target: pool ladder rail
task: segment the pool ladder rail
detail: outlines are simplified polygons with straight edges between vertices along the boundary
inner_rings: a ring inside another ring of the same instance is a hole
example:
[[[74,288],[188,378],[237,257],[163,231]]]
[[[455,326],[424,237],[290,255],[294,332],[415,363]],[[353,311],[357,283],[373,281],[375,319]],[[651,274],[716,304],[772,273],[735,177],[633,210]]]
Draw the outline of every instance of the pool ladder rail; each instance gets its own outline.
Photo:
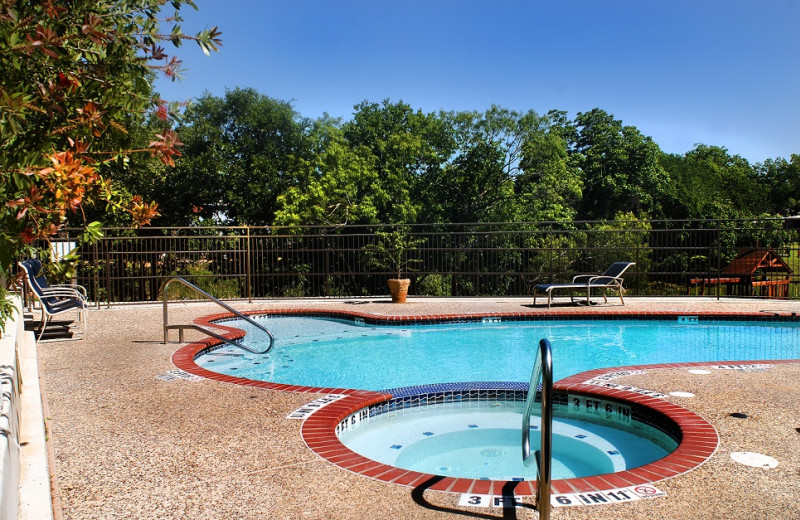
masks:
[[[266,354],[274,347],[274,336],[270,331],[250,318],[181,277],[173,277],[166,282],[163,287],[163,322],[164,344],[168,343],[168,338],[169,330],[175,329],[179,331],[179,342],[183,343],[183,331],[187,329],[197,330],[216,339],[254,354]],[[269,338],[269,345],[264,351],[259,351],[251,348],[243,344],[236,340],[229,339],[205,327],[195,324],[178,324],[170,325],[168,314],[168,286],[173,282],[178,282],[189,288],[227,310],[239,318],[244,320],[258,329],[266,333]]]
[[[535,459],[537,466],[537,485],[536,506],[541,520],[550,520],[550,506],[552,458],[553,382],[552,351],[550,343],[547,339],[540,339],[525,404],[522,426],[522,457],[524,466],[530,466]],[[540,379],[542,383],[541,396],[541,447],[531,456],[530,450],[530,418]]]

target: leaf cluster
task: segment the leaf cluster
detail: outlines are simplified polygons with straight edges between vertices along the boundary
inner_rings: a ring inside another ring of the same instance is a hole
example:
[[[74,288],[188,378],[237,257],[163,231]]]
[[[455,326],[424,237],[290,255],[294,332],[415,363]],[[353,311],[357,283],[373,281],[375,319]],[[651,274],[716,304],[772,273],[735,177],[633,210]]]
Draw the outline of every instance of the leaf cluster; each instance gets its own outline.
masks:
[[[404,273],[408,272],[412,266],[421,262],[419,258],[413,256],[414,251],[425,243],[425,239],[413,236],[408,226],[401,226],[395,229],[389,230],[382,229],[375,232],[377,241],[366,247],[367,260],[375,268],[387,270],[396,274],[397,279],[403,278]]]
[[[83,215],[86,207],[103,204],[107,213],[127,212],[137,224],[144,224],[157,215],[157,205],[132,196],[114,184],[114,173],[131,153],[146,152],[157,156],[166,164],[173,163],[181,143],[166,122],[145,147],[133,149],[122,146],[131,128],[140,125],[150,110],[168,116],[169,108],[151,89],[155,70],[176,78],[179,74],[180,60],[167,55],[160,43],[168,41],[176,46],[188,39],[197,42],[203,52],[217,50],[220,44],[218,28],[207,29],[194,36],[186,36],[179,27],[181,7],[197,8],[191,0],[173,0],[174,16],[160,16],[164,0],[50,0],[38,2],[4,0],[0,2],[0,189],[0,275],[7,275],[12,261],[24,254],[32,254],[31,245],[38,239],[49,239],[72,214]]]
[[[521,112],[494,106],[485,111],[424,113],[401,101],[363,102],[355,106],[352,118],[345,122],[325,116],[314,121],[303,117],[288,103],[270,98],[250,89],[231,89],[221,98],[205,94],[188,112],[180,130],[186,154],[152,197],[162,202],[163,224],[185,225],[204,220],[227,224],[296,226],[362,224],[458,223],[611,220],[622,210],[640,219],[702,219],[796,212],[800,207],[796,193],[800,182],[797,156],[753,165],[723,148],[699,144],[684,155],[665,154],[650,137],[599,108],[570,117],[564,111]]]

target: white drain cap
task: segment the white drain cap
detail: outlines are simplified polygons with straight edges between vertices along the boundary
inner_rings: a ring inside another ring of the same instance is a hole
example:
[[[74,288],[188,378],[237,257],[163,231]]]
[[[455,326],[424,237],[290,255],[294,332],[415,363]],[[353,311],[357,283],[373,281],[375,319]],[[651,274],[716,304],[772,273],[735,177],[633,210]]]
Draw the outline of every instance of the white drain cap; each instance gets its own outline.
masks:
[[[669,395],[675,397],[679,397],[690,398],[695,397],[695,394],[689,392],[681,391],[674,391],[669,393]]]
[[[775,458],[762,454],[751,452],[731,452],[731,457],[735,462],[752,467],[759,467],[767,469],[771,469],[778,466],[778,462]]]
[[[689,369],[688,372],[692,374],[701,375],[707,375],[711,373],[709,370],[699,369]]]

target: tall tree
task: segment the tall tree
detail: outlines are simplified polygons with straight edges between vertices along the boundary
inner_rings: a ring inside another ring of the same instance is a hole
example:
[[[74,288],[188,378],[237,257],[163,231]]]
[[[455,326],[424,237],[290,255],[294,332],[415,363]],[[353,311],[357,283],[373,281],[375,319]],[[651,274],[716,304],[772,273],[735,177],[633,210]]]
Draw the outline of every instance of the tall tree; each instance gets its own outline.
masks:
[[[583,186],[580,170],[576,163],[575,156],[570,153],[570,143],[574,142],[575,126],[567,120],[565,112],[551,111],[548,115],[548,125],[546,129],[533,135],[524,145],[524,170],[517,180],[516,189],[519,206],[519,220],[528,221],[568,221],[573,219],[577,213],[582,194]]]
[[[289,187],[278,199],[278,210],[276,214],[275,224],[296,226],[317,225],[373,224],[379,223],[380,212],[391,204],[391,195],[386,192],[375,165],[375,159],[370,150],[363,147],[354,150],[344,138],[339,128],[323,122],[312,133],[312,142],[319,143],[313,147],[317,153],[306,163],[307,177],[300,184]]]
[[[768,201],[759,186],[756,173],[747,160],[737,155],[731,155],[726,148],[699,144],[694,149],[682,156],[672,155],[662,157],[661,161],[673,180],[669,193],[664,199],[669,218],[701,219],[716,218],[734,218],[754,216],[767,211],[769,206]]]
[[[579,214],[579,218],[598,219],[611,219],[621,207],[640,216],[660,217],[662,213],[659,203],[669,184],[668,173],[659,165],[660,150],[652,139],[641,134],[635,127],[626,126],[604,111],[596,108],[588,112],[578,114],[575,121],[578,132],[575,148],[578,163],[583,173],[583,200]]]
[[[441,116],[451,127],[457,148],[444,168],[432,170],[426,174],[424,183],[425,203],[423,219],[427,221],[446,222],[478,222],[514,220],[518,211],[514,189],[518,176],[524,171],[527,158],[523,151],[524,145],[544,130],[546,119],[531,111],[523,113],[493,106],[484,113],[473,112],[446,113]]]
[[[343,126],[343,135],[353,150],[369,151],[383,191],[389,194],[389,198],[377,206],[377,220],[386,223],[411,223],[417,220],[421,204],[418,196],[421,191],[421,181],[426,175],[442,166],[453,150],[452,136],[446,123],[433,114],[426,114],[419,110],[415,111],[403,101],[392,103],[385,99],[381,104],[364,102],[356,106],[353,118]]]
[[[297,183],[301,174],[303,161],[308,160],[311,152],[307,129],[309,123],[296,112],[290,103],[273,99],[254,90],[237,88],[227,91],[223,99],[206,93],[187,109],[184,119],[178,130],[184,142],[184,156],[166,179],[165,184],[170,190],[160,195],[165,212],[175,224],[182,218],[193,215],[220,220],[226,223],[257,225],[270,225],[275,217],[278,196]]]
[[[755,166],[760,185],[766,183],[771,205],[770,212],[787,216],[800,214],[800,155],[792,154],[789,161],[781,158],[771,159]]]
[[[177,46],[185,39],[194,39],[206,53],[217,48],[219,33],[215,27],[191,37],[181,34],[179,10],[186,5],[195,7],[191,0],[174,0],[175,15],[165,18],[159,17],[164,0],[51,0],[44,2],[0,1],[0,176],[0,275],[7,276],[12,260],[25,252],[36,238],[48,238],[62,226],[69,212],[81,213],[85,205],[105,204],[108,211],[129,211],[137,223],[145,223],[156,214],[155,206],[135,197],[127,200],[114,187],[113,174],[126,156],[135,151],[119,146],[119,138],[129,127],[142,121],[148,111],[154,110],[166,117],[170,109],[154,94],[151,85],[154,68],[176,77],[180,70],[180,60],[168,56],[160,43],[168,40]],[[180,141],[165,124],[145,150],[159,155],[165,163],[172,163]],[[85,237],[97,237],[98,225],[89,224]],[[0,289],[0,310],[6,309],[4,289]]]

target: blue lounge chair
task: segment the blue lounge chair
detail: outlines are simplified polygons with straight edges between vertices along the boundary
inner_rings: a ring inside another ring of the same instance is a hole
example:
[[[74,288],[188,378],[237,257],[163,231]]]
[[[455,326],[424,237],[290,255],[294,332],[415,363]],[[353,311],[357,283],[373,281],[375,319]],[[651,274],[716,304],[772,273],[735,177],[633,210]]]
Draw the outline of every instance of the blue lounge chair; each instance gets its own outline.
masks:
[[[571,291],[571,301],[574,302],[574,291],[586,291],[586,304],[591,304],[591,293],[592,289],[602,289],[603,293],[604,301],[607,302],[606,292],[609,288],[618,292],[622,303],[624,305],[623,293],[625,292],[622,275],[627,269],[636,264],[633,262],[615,262],[603,273],[599,275],[590,274],[582,275],[578,275],[573,278],[571,283],[565,284],[537,284],[534,288],[533,294],[535,306],[537,294],[546,294],[548,298],[548,309],[551,304],[553,291],[562,289]]]
[[[76,310],[78,314],[78,320],[82,327],[83,335],[85,335],[86,327],[87,294],[84,287],[77,285],[50,285],[41,273],[42,265],[39,259],[29,259],[18,263],[26,274],[25,278],[29,288],[42,307],[42,317],[41,328],[37,340],[41,340],[47,325],[52,317],[71,310]]]

